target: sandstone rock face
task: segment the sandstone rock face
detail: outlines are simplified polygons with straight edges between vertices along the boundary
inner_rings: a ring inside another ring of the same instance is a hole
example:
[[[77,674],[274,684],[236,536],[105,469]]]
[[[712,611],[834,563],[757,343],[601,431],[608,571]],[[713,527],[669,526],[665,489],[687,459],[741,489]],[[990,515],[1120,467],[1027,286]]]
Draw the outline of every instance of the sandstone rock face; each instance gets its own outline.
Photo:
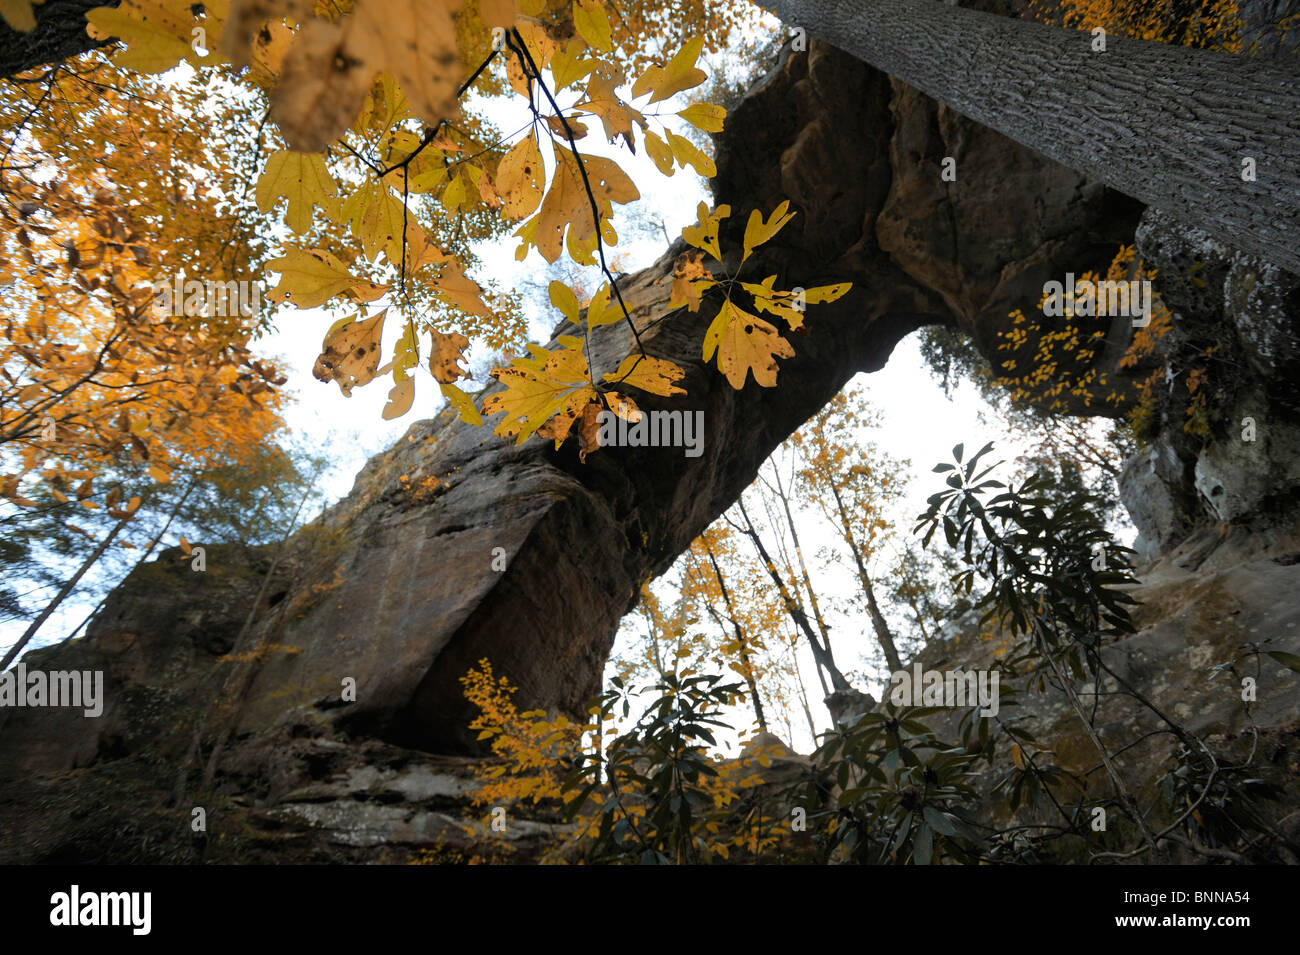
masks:
[[[1300,368],[1300,278],[1259,259],[1227,248],[1199,230],[1148,209],[1136,232],[1139,255],[1158,271],[1157,290],[1176,317],[1172,330],[1159,345],[1166,367],[1160,427],[1142,453],[1126,463],[1120,491],[1140,535],[1138,552],[1147,560],[1181,541],[1200,523],[1242,521],[1290,512],[1300,487],[1300,390],[1294,385]],[[1194,409],[1187,385],[1191,374],[1207,375],[1197,389],[1212,389],[1212,397],[1205,405],[1216,423],[1210,434],[1193,437],[1184,426]]]
[[[1130,594],[1140,602],[1133,615],[1139,632],[1105,645],[1101,657],[1120,679],[1139,689],[1162,712],[1220,752],[1231,751],[1244,762],[1257,732],[1257,756],[1250,773],[1277,784],[1287,796],[1269,810],[1273,820],[1300,850],[1300,828],[1288,822],[1300,800],[1300,676],[1266,656],[1248,660],[1242,653],[1248,644],[1293,654],[1300,653],[1300,603],[1293,596],[1300,584],[1300,519],[1267,528],[1201,529],[1150,566]],[[1159,803],[1158,777],[1173,766],[1170,758],[1179,746],[1157,715],[1121,693],[1118,680],[1104,674],[1099,684],[1083,684],[1079,695],[1086,710],[1098,707],[1096,724],[1129,787],[1144,807]],[[1025,729],[1054,750],[1056,764],[1086,780],[1086,798],[1103,799],[1112,793],[1096,750],[1064,696],[1048,687],[1046,692],[1023,691],[1018,705],[1001,708],[999,719]],[[917,658],[926,669],[982,669],[996,667],[1006,636],[969,625],[924,649]],[[1010,762],[1009,755],[1002,766],[981,772],[974,787],[983,795],[982,814],[991,824],[1008,825],[1050,821],[1051,811],[1021,809],[1013,815],[995,787]],[[957,738],[959,709],[943,712],[926,721],[941,738]],[[1243,703],[1243,676],[1256,679],[1254,702]],[[1011,684],[1022,690],[1036,682],[1036,676]],[[1235,661],[1237,668],[1214,671],[1217,666]],[[1130,749],[1120,747],[1152,733]],[[1162,861],[1192,861],[1179,855]]]

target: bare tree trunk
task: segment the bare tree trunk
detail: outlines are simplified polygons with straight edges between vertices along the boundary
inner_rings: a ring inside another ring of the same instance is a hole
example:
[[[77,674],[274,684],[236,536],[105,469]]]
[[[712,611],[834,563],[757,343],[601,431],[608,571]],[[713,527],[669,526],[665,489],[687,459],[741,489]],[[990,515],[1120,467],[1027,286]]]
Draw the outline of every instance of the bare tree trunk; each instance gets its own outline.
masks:
[[[737,501],[746,523],[743,527],[735,527],[750,539],[758,553],[761,561],[775,584],[790,617],[805,635],[814,653],[814,657],[820,668],[824,669],[831,682],[831,688],[837,692],[851,688],[835,664],[829,643],[824,646],[820,643],[803,609],[790,591],[746,512],[742,495]]]
[[[1293,272],[1300,272],[1300,246],[1294,242],[1300,211],[1300,77],[1259,61],[1205,50],[1106,36],[1104,52],[1094,50],[1093,35],[928,0],[761,0],[776,15],[931,96],[968,117],[1117,190],[1200,227],[1234,247],[1258,254]],[[1243,181],[1243,167],[1252,159],[1257,181]]]
[[[768,728],[764,713],[743,630],[736,619],[734,609],[721,570],[711,549],[706,549],[709,558],[722,594],[729,618],[734,628],[739,646],[739,653],[744,670],[743,675],[749,688],[753,701],[757,722],[762,732],[767,732]]]
[[[50,616],[71,592],[84,575],[99,559],[124,526],[133,518],[133,512],[119,520],[77,571],[64,585],[6,654],[0,664],[0,672],[7,668]]]
[[[831,490],[835,499],[845,539],[854,558],[857,568],[861,585],[867,600],[868,608],[878,640],[884,653],[891,672],[899,672],[903,667],[892,633],[877,603],[872,582],[866,568],[864,558],[856,542],[846,510],[838,490],[832,485]]]

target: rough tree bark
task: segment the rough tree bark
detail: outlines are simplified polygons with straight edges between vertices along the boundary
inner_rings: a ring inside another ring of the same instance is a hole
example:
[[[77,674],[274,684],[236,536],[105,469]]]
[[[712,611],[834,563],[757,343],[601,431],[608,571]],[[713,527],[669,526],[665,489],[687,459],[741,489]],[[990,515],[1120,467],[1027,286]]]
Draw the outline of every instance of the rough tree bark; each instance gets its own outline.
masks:
[[[1104,52],[1094,52],[1092,35],[928,0],[760,0],[783,19],[915,87],[966,116],[1096,180],[1199,227],[1236,248],[1263,256],[1292,271],[1300,271],[1300,248],[1293,237],[1300,226],[1300,76],[1253,59],[1107,35]],[[1254,160],[1256,181],[1243,181],[1243,160]]]

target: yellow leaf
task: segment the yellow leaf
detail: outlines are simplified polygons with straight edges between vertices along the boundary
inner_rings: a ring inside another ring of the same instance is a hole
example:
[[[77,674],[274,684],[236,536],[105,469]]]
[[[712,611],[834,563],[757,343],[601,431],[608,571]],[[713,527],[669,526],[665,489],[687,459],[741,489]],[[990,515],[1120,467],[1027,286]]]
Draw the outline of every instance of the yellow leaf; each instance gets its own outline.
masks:
[[[281,150],[270,155],[255,188],[256,203],[261,212],[269,212],[281,196],[289,200],[284,222],[295,232],[302,235],[311,227],[313,207],[319,206],[329,219],[337,219],[339,212],[336,184],[329,172],[321,155]]]
[[[795,212],[787,212],[789,201],[785,200],[774,209],[769,219],[765,221],[758,209],[752,210],[746,226],[742,262],[747,259],[754,249],[774,237],[794,216]]]
[[[460,263],[450,256],[442,256],[442,274],[430,283],[433,294],[439,299],[460,309],[469,314],[487,317],[493,315],[492,311],[481,298],[482,289],[473,280],[466,276]]]
[[[593,75],[588,82],[586,90],[587,99],[577,104],[576,108],[588,111],[600,117],[608,140],[612,143],[620,134],[635,152],[633,122],[646,127],[645,119],[640,112],[627,105],[617,96],[616,89],[619,79],[602,72]]]
[[[580,351],[565,344],[555,351],[535,350],[546,358],[541,362],[516,359],[509,368],[493,369],[492,376],[506,386],[506,390],[488,396],[483,403],[483,413],[490,415],[505,411],[507,416],[496,426],[494,433],[503,437],[518,435],[517,443],[521,443],[564,407],[577,409],[596,394],[588,382],[586,360]]]
[[[13,30],[26,33],[34,29],[36,22],[33,9],[33,3],[40,4],[45,0],[0,0],[0,16]]]
[[[183,535],[180,538],[179,545],[183,553],[188,557],[192,552],[192,546]]]
[[[387,403],[382,412],[383,419],[390,420],[400,417],[408,412],[412,406],[415,390],[415,383],[413,378],[405,377],[398,380],[389,393]]]
[[[698,174],[706,178],[711,178],[716,175],[717,170],[713,160],[695,146],[691,141],[668,130],[665,130],[669,147],[683,168],[689,164],[695,169]]]
[[[171,479],[171,472],[166,468],[157,464],[149,465],[148,473],[156,482],[161,484],[170,483]]]
[[[685,389],[676,386],[676,382],[683,380],[686,372],[679,366],[668,360],[638,354],[626,356],[617,371],[604,375],[605,381],[638,388],[649,393],[664,396],[668,396],[686,393]]]
[[[671,176],[675,173],[674,160],[674,154],[668,145],[656,134],[652,131],[646,130],[644,135],[646,151],[660,172],[667,176]]]
[[[804,298],[806,303],[811,304],[829,303],[838,300],[851,289],[853,283],[846,282],[804,290]]]
[[[552,55],[550,65],[554,86],[553,92],[558,92],[588,75],[597,65],[597,60],[581,57],[586,45],[580,37],[572,37],[562,50],[558,50]]]
[[[712,274],[703,264],[704,253],[700,249],[681,254],[675,262],[673,272],[674,278],[670,295],[670,305],[675,307],[684,304],[693,312],[698,311],[701,301],[702,293],[715,285]]]
[[[502,212],[508,219],[519,219],[531,214],[541,202],[545,175],[543,162],[536,138],[531,133],[509,150],[498,166],[497,173],[497,188],[503,200]]]
[[[681,117],[703,131],[713,133],[721,132],[723,128],[726,112],[725,107],[706,103],[696,103],[678,112],[677,115]]]
[[[740,390],[744,387],[748,374],[752,371],[755,382],[762,387],[775,387],[778,370],[777,357],[788,358],[794,355],[793,349],[786,340],[779,335],[774,327],[765,321],[747,313],[728,302],[708,330],[705,346],[706,353],[711,354],[710,341],[717,352],[717,365],[734,389]]]
[[[704,41],[701,36],[687,41],[662,70],[653,67],[641,78],[652,77],[647,85],[652,84],[653,92],[649,102],[654,103],[668,98],[675,94],[699,85],[704,82],[708,75],[694,66],[702,50]],[[633,97],[640,96],[644,89],[640,91],[634,86]]]
[[[535,245],[546,260],[553,263],[558,259],[566,230],[570,230],[573,241],[582,242],[595,236],[597,227],[576,160],[571,153],[557,144],[553,144],[556,161],[556,169],[551,185],[536,217]],[[584,155],[583,160],[593,195],[603,219],[612,215],[612,202],[627,203],[639,199],[639,191],[615,161]],[[521,230],[515,234],[527,235]]]
[[[440,387],[442,393],[457,411],[461,419],[472,425],[478,426],[482,424],[482,419],[470,396],[453,384],[443,382]]]
[[[721,262],[721,253],[718,236],[720,221],[730,216],[730,206],[725,204],[718,206],[711,214],[705,203],[700,202],[697,209],[697,225],[685,227],[682,231],[682,237],[688,244],[706,251],[716,260]]]
[[[566,284],[558,281],[552,281],[549,286],[549,298],[553,305],[560,310],[567,320],[575,325],[579,325],[580,305],[576,295]]]
[[[611,28],[601,0],[576,0],[573,4],[573,18],[574,26],[580,36],[592,47],[607,53],[613,51]]]
[[[442,384],[450,384],[459,379],[469,377],[468,373],[459,367],[464,351],[469,346],[469,339],[464,335],[456,332],[442,333],[434,331],[432,335],[432,346],[429,364],[431,373],[436,381]]]
[[[592,298],[587,308],[587,325],[590,330],[604,325],[613,324],[623,320],[623,309],[616,304],[611,305],[611,287],[607,281],[600,288]]]
[[[562,138],[567,142],[570,132],[575,142],[585,137],[587,133],[587,127],[582,123],[571,117],[565,117],[563,121],[557,116],[547,116],[543,118],[547,125],[556,136]]]
[[[369,302],[383,295],[388,289],[387,285],[375,283],[351,275],[338,259],[323,249],[304,250],[291,247],[285,249],[282,257],[267,262],[266,268],[280,273],[280,282],[268,296],[272,302],[289,301],[303,309],[321,305],[338,295],[345,294],[357,302]]]
[[[352,234],[360,241],[363,255],[374,260],[382,250],[393,264],[400,263],[402,256],[402,237],[406,208],[383,182],[372,182],[354,191],[343,204],[341,213],[349,222]],[[414,233],[421,230],[417,223],[406,221],[407,240],[414,242]]]
[[[382,331],[387,308],[373,317],[358,321],[352,318],[345,318],[334,324],[327,333],[323,342],[322,351],[313,368],[313,376],[322,381],[336,381],[345,396],[350,396],[352,388],[369,383],[378,374]]]
[[[85,13],[88,35],[95,39],[119,38],[127,47],[115,55],[114,62],[120,67],[144,73],[163,73],[184,60],[197,66],[218,61],[215,55],[200,56],[192,43],[194,38],[192,32],[196,27],[212,31],[211,42],[215,45],[219,28],[214,19],[205,18],[201,20],[196,16],[195,5],[185,0],[126,0],[117,7],[98,7]]]

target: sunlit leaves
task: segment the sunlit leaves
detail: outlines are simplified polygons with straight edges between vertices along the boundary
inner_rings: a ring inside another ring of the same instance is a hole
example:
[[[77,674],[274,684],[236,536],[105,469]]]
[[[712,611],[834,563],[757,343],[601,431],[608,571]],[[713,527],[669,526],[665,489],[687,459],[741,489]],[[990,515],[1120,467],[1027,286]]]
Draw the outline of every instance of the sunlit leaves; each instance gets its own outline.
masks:
[[[715,133],[723,131],[726,110],[721,106],[705,103],[696,103],[678,112],[677,115],[701,130],[706,132]]]
[[[701,36],[687,42],[671,59],[665,67],[652,67],[645,71],[633,86],[632,95],[636,98],[650,91],[649,103],[655,103],[703,83],[707,77],[695,64],[703,47],[704,41]]]
[[[183,60],[199,66],[209,59],[199,55],[193,44],[193,32],[197,27],[210,32],[214,45],[219,33],[219,26],[213,18],[197,16],[202,8],[185,0],[125,0],[117,7],[98,7],[85,13],[89,34],[96,39],[118,38],[126,43],[126,49],[116,55],[115,62],[121,67],[145,73],[160,73],[173,67]]]
[[[710,213],[707,204],[700,202],[697,212],[697,224],[682,229],[682,237],[687,243],[709,253],[716,261],[721,262],[722,256],[719,240],[719,231],[721,220],[730,216],[730,206],[726,204],[720,205]]]
[[[676,385],[686,376],[684,370],[669,360],[636,354],[627,356],[616,371],[604,375],[604,381],[638,388],[649,393],[664,396],[684,394],[686,390]]]
[[[306,233],[311,226],[314,207],[319,207],[329,218],[337,218],[338,210],[337,187],[321,155],[287,151],[277,151],[269,156],[264,170],[257,183],[255,194],[258,207],[263,212],[271,211],[279,198],[286,198],[288,203],[284,222],[298,234]]]
[[[530,134],[524,137],[509,150],[498,166],[496,186],[503,200],[502,212],[508,219],[521,219],[535,211],[541,202],[545,177],[545,172],[536,137]]]
[[[763,387],[775,387],[778,369],[775,359],[794,357],[794,349],[778,333],[775,327],[727,302],[710,327],[705,339],[705,361],[710,360],[716,347],[718,368],[727,378],[732,387],[738,390],[743,389],[748,374],[752,372],[755,383]]]
[[[352,317],[341,319],[328,330],[322,345],[322,350],[313,368],[313,376],[322,381],[336,381],[344,395],[349,397],[353,387],[367,384],[380,373],[379,367],[381,341],[386,309],[368,318]]]
[[[322,249],[305,250],[287,246],[282,257],[267,262],[268,269],[281,273],[279,283],[269,296],[272,302],[289,301],[301,308],[309,308],[322,305],[336,296],[345,295],[357,302],[370,302],[387,292],[387,286],[356,277],[332,254]]]
[[[778,205],[766,220],[758,209],[752,209],[745,230],[743,260],[748,258],[754,249],[772,238],[794,217],[795,213],[788,212],[789,202],[787,199]]]
[[[510,367],[495,369],[492,374],[495,379],[505,385],[505,391],[489,395],[483,402],[483,412],[490,415],[505,411],[506,415],[496,426],[495,433],[501,437],[517,436],[517,443],[522,443],[565,405],[578,409],[596,394],[589,382],[586,360],[580,349],[581,339],[561,335],[559,349],[549,352],[537,346],[529,345],[531,357],[516,359]]]
[[[610,23],[600,0],[574,0],[572,9],[574,26],[578,33],[591,47],[604,52],[612,52],[613,48]]]

